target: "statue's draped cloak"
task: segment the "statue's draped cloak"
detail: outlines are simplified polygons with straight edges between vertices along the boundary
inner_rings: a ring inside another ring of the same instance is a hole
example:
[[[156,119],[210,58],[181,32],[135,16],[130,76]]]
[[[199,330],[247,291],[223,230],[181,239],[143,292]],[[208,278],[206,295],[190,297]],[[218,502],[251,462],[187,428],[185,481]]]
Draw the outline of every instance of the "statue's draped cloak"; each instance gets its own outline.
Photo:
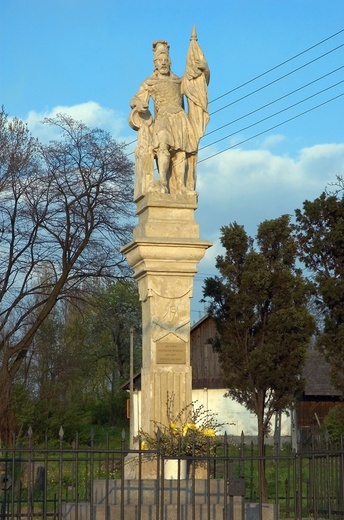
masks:
[[[189,118],[192,123],[198,142],[204,134],[206,126],[209,121],[208,104],[208,95],[207,84],[209,81],[209,77],[206,77],[205,74],[198,74],[195,78],[195,60],[206,62],[203,52],[195,39],[191,39],[186,62],[186,68],[182,84],[182,93],[188,98],[188,110]]]

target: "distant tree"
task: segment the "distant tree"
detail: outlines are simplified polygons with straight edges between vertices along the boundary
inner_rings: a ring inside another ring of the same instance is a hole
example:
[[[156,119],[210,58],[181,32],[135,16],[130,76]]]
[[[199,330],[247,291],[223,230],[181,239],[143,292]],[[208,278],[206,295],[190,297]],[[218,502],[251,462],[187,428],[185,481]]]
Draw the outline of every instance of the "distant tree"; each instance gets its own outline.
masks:
[[[322,314],[322,319],[320,323],[318,344],[330,365],[333,382],[344,395],[344,180],[338,176],[337,189],[333,194],[324,192],[312,202],[307,200],[303,204],[303,209],[296,210],[297,230],[297,237],[299,242],[300,258],[313,278],[316,295],[315,304]]]
[[[324,419],[324,423],[323,424],[324,428],[329,434],[331,441],[337,442],[341,442],[344,437],[344,403],[338,403],[330,409],[327,415]]]
[[[70,348],[74,345],[78,351],[87,353],[85,358],[86,362],[84,380],[88,382],[84,387],[84,398],[93,408],[93,421],[114,424],[125,417],[126,410],[123,401],[126,397],[126,393],[122,389],[123,383],[129,378],[130,370],[130,329],[134,329],[134,370],[138,370],[141,365],[141,308],[136,281],[128,280],[121,280],[116,282],[102,284],[95,290],[96,292],[82,312],[83,313],[75,313],[66,330],[66,342]],[[85,365],[85,362],[80,361],[79,365]]]
[[[134,328],[134,370],[138,370],[141,364],[141,311],[136,281],[130,280],[120,280],[115,282],[102,281],[93,284],[92,295],[83,294],[80,298],[75,295],[74,301],[59,302],[50,313],[36,334],[28,356],[17,375],[13,386],[12,407],[19,430],[26,432],[30,424],[37,438],[44,438],[45,434],[56,435],[62,424],[66,437],[75,435],[75,431],[90,430],[93,425],[118,426],[126,422],[126,404],[127,394],[122,388],[123,383],[129,378],[130,329]]]
[[[235,223],[221,228],[221,242],[226,252],[216,258],[216,266],[221,276],[205,279],[204,296],[211,300],[209,310],[215,319],[217,334],[214,345],[222,365],[229,396],[236,400],[257,416],[258,432],[258,455],[262,458],[264,451],[264,438],[269,431],[271,418],[275,412],[289,410],[293,405],[296,394],[303,388],[302,369],[308,344],[314,328],[313,320],[307,309],[309,287],[296,265],[296,246],[288,216],[284,215],[277,219],[263,222],[259,226],[254,249],[254,240],[248,236],[243,227]],[[260,457],[260,498],[263,503],[267,501],[266,479],[263,462]]]
[[[92,312],[89,317],[90,336],[98,346],[94,353],[98,361],[105,360],[104,377],[112,394],[130,377],[130,330],[134,330],[134,370],[138,370],[141,366],[141,347],[142,343],[141,330],[141,305],[139,298],[137,283],[132,280],[122,280],[104,286],[93,301]]]
[[[66,299],[81,283],[85,293],[88,280],[98,277],[118,278],[127,275],[125,257],[119,253],[120,247],[130,240],[132,205],[132,165],[123,152],[123,147],[113,140],[110,135],[100,129],[89,129],[83,124],[63,115],[46,120],[46,124],[53,125],[60,129],[62,138],[47,145],[41,144],[31,137],[26,126],[18,119],[10,120],[3,109],[0,114],[0,252],[1,256],[0,269],[0,435],[3,440],[8,440],[14,426],[10,403],[12,387],[15,377],[31,349],[35,336],[59,300]]]

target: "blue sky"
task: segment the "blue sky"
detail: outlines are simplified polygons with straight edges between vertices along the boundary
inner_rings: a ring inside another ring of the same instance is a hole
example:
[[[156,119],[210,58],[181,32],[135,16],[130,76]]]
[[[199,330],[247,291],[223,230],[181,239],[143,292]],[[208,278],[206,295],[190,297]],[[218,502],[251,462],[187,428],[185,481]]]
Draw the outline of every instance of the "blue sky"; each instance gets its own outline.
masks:
[[[152,41],[165,38],[171,45],[172,70],[179,75],[183,74],[191,29],[196,24],[200,44],[207,58],[211,72],[209,92],[211,119],[201,145],[198,177],[199,207],[195,216],[201,227],[201,237],[215,243],[201,263],[195,281],[195,295],[192,306],[192,320],[198,319],[203,308],[199,303],[204,275],[214,274],[214,258],[219,251],[219,228],[235,220],[253,234],[261,221],[292,212],[307,198],[313,199],[344,170],[344,138],[343,131],[344,109],[344,43],[344,2],[340,0],[253,0],[201,1],[59,0],[1,0],[0,37],[0,102],[9,114],[25,119],[34,133],[43,139],[51,138],[39,123],[45,116],[66,112],[89,124],[109,130],[118,140],[132,142],[137,136],[127,125],[129,101],[143,79],[152,72]]]

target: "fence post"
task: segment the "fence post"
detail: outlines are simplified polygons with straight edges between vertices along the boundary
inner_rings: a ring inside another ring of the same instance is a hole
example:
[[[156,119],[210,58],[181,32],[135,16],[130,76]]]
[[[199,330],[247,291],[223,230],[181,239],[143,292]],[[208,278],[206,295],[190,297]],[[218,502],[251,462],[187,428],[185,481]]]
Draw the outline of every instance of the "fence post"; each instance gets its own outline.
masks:
[[[94,460],[94,430],[95,429],[91,428],[90,435],[91,446],[90,461],[90,481],[89,485],[90,515],[90,520],[93,520],[95,515],[94,514]]]
[[[33,431],[31,427],[32,426],[30,426],[27,433],[28,435],[28,462],[27,466],[28,482],[28,519],[32,518],[33,500],[33,478],[34,464],[32,461],[32,439]]]
[[[61,425],[59,432],[59,474],[58,495],[58,519],[62,518],[62,495],[63,475],[63,457],[62,453],[63,445],[64,430],[62,426]]]
[[[228,461],[228,441],[227,432],[225,432],[223,441],[224,461],[223,459],[224,465],[223,477],[224,481],[224,520],[228,520],[228,469],[227,465]]]
[[[343,435],[341,435],[340,442],[340,449],[341,453],[340,457],[339,478],[340,485],[339,496],[339,506],[342,511],[344,511],[344,442]]]
[[[121,476],[121,508],[120,506],[121,512],[121,520],[124,520],[125,516],[124,515],[124,496],[125,474],[125,464],[126,446],[125,442],[126,438],[125,430],[123,427],[121,438],[121,469],[122,467]]]

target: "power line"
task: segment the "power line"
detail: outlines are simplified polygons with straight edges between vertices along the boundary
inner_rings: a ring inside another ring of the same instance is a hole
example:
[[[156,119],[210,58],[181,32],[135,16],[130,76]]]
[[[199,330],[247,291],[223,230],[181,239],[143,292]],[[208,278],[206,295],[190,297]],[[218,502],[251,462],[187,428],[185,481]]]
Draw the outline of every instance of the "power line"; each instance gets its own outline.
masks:
[[[273,126],[246,139],[229,147],[214,154],[198,161],[200,163],[210,159],[222,153],[238,146],[247,142],[268,132],[274,129],[300,117],[312,111],[333,101],[343,96],[344,96],[344,92],[338,95],[299,114],[296,115]]]
[[[253,127],[286,111],[306,101],[335,87],[344,82],[344,80],[342,80],[305,98],[293,104],[274,113],[251,124],[232,133],[227,135],[200,148],[199,151],[200,151],[206,148],[224,140],[243,131]],[[228,125],[223,125],[226,126]]]
[[[264,72],[245,82],[212,100],[208,103],[210,104],[230,94],[260,78],[277,69],[306,53],[320,45],[344,32],[344,28],[308,48],[295,55],[290,58],[271,68]]]
[[[263,109],[268,107],[279,101],[288,97],[302,90],[319,81],[344,68],[344,66],[341,66],[318,78],[280,97],[250,112],[243,115],[238,118],[227,123],[211,131],[206,133],[204,137],[206,137],[230,125],[258,112]]]
[[[295,73],[309,65],[330,54],[335,51],[344,46],[344,43],[314,59],[299,67],[287,73],[255,90],[245,95],[218,109],[209,115],[213,115],[239,102],[268,87]]]

